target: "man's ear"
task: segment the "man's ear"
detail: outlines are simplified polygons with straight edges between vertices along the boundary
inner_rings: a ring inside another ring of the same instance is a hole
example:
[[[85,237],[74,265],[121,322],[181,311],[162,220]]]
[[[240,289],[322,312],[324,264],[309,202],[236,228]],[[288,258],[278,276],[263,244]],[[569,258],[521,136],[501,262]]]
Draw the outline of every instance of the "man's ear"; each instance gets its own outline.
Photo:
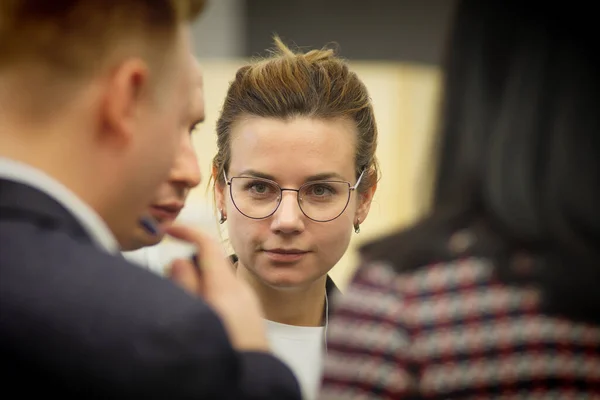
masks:
[[[103,132],[109,139],[116,139],[118,143],[130,142],[138,130],[137,127],[143,114],[140,109],[146,105],[147,101],[145,97],[151,94],[150,86],[149,69],[146,63],[138,58],[131,58],[123,61],[108,75],[103,83],[103,100],[101,116],[104,128]]]

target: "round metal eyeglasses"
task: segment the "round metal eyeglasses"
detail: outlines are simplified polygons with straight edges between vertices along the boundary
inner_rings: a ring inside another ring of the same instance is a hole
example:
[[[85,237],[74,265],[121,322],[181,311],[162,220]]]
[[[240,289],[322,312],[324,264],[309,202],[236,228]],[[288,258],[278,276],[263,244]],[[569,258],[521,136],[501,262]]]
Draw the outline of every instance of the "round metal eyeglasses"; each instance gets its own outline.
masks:
[[[351,194],[359,185],[364,174],[364,169],[353,186],[348,181],[323,180],[308,182],[297,189],[283,188],[273,180],[255,177],[237,176],[228,179],[224,171],[225,181],[229,187],[231,200],[238,211],[245,216],[252,219],[264,219],[273,215],[280,206],[284,191],[296,191],[299,208],[306,217],[317,222],[329,222],[341,216],[349,204]]]

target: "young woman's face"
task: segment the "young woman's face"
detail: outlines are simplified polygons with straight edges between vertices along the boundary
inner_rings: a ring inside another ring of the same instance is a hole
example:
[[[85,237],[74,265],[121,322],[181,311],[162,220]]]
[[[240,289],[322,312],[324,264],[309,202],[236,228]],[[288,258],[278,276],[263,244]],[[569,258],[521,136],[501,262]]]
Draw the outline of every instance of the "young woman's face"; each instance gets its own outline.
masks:
[[[285,121],[278,119],[252,117],[244,119],[235,125],[231,133],[231,161],[227,174],[232,186],[217,185],[217,205],[227,214],[230,243],[239,259],[240,265],[269,287],[290,288],[308,285],[322,277],[338,262],[348,247],[355,220],[363,221],[368,212],[374,189],[362,195],[347,188],[356,184],[355,161],[356,130],[351,122],[344,120],[324,120],[308,118],[297,118]],[[299,189],[308,182],[319,182],[301,191],[301,210],[296,190],[281,191],[281,201],[277,209],[279,190],[276,185],[255,178],[266,178],[285,189]],[[339,214],[338,218],[325,222],[313,221],[335,218]]]

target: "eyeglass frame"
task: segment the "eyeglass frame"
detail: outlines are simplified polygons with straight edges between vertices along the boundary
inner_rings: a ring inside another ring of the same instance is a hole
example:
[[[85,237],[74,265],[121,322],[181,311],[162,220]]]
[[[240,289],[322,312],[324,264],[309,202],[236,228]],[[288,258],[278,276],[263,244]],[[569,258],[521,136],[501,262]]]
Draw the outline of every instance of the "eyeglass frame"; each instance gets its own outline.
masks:
[[[250,219],[257,220],[267,219],[275,214],[279,208],[283,199],[283,191],[293,191],[297,194],[296,198],[300,210],[304,216],[313,221],[323,223],[330,222],[340,217],[346,210],[349,204],[352,192],[357,189],[365,173],[366,169],[363,169],[358,179],[354,185],[351,185],[349,181],[321,180],[303,183],[298,189],[287,188],[283,188],[276,182],[272,180],[264,178],[239,176],[233,177],[228,179],[225,170],[223,174],[225,182],[229,187],[230,197],[234,206],[241,214]],[[337,183],[345,183],[349,185],[348,197],[345,206],[339,214],[333,218],[323,221],[314,219],[307,215],[300,204],[301,200],[299,194],[303,187],[317,183],[328,183],[326,182]],[[233,197],[232,180],[242,178],[250,179],[254,178],[273,183],[275,185],[280,189],[279,199],[277,205],[271,213],[263,217],[250,217],[240,210]]]

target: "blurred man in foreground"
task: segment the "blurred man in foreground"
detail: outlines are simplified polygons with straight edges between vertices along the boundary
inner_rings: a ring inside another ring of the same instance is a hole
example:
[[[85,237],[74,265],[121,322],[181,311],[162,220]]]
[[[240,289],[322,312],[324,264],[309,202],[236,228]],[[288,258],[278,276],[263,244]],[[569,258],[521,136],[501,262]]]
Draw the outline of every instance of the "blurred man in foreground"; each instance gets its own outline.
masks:
[[[236,279],[215,244],[199,233],[183,227],[170,227],[166,233],[194,244],[200,253],[201,291],[206,303],[188,294],[174,284],[129,263],[120,256],[118,244],[128,240],[160,184],[165,181],[181,146],[181,133],[190,122],[189,107],[193,76],[188,57],[191,53],[188,25],[201,11],[203,0],[17,0],[0,2],[0,274],[0,355],[9,368],[3,375],[4,390],[17,389],[23,397],[44,390],[44,395],[86,398],[145,398],[299,399],[298,385],[290,371],[267,352],[267,343],[259,305],[251,290]],[[200,274],[193,264],[183,260],[175,263],[175,270]]]

